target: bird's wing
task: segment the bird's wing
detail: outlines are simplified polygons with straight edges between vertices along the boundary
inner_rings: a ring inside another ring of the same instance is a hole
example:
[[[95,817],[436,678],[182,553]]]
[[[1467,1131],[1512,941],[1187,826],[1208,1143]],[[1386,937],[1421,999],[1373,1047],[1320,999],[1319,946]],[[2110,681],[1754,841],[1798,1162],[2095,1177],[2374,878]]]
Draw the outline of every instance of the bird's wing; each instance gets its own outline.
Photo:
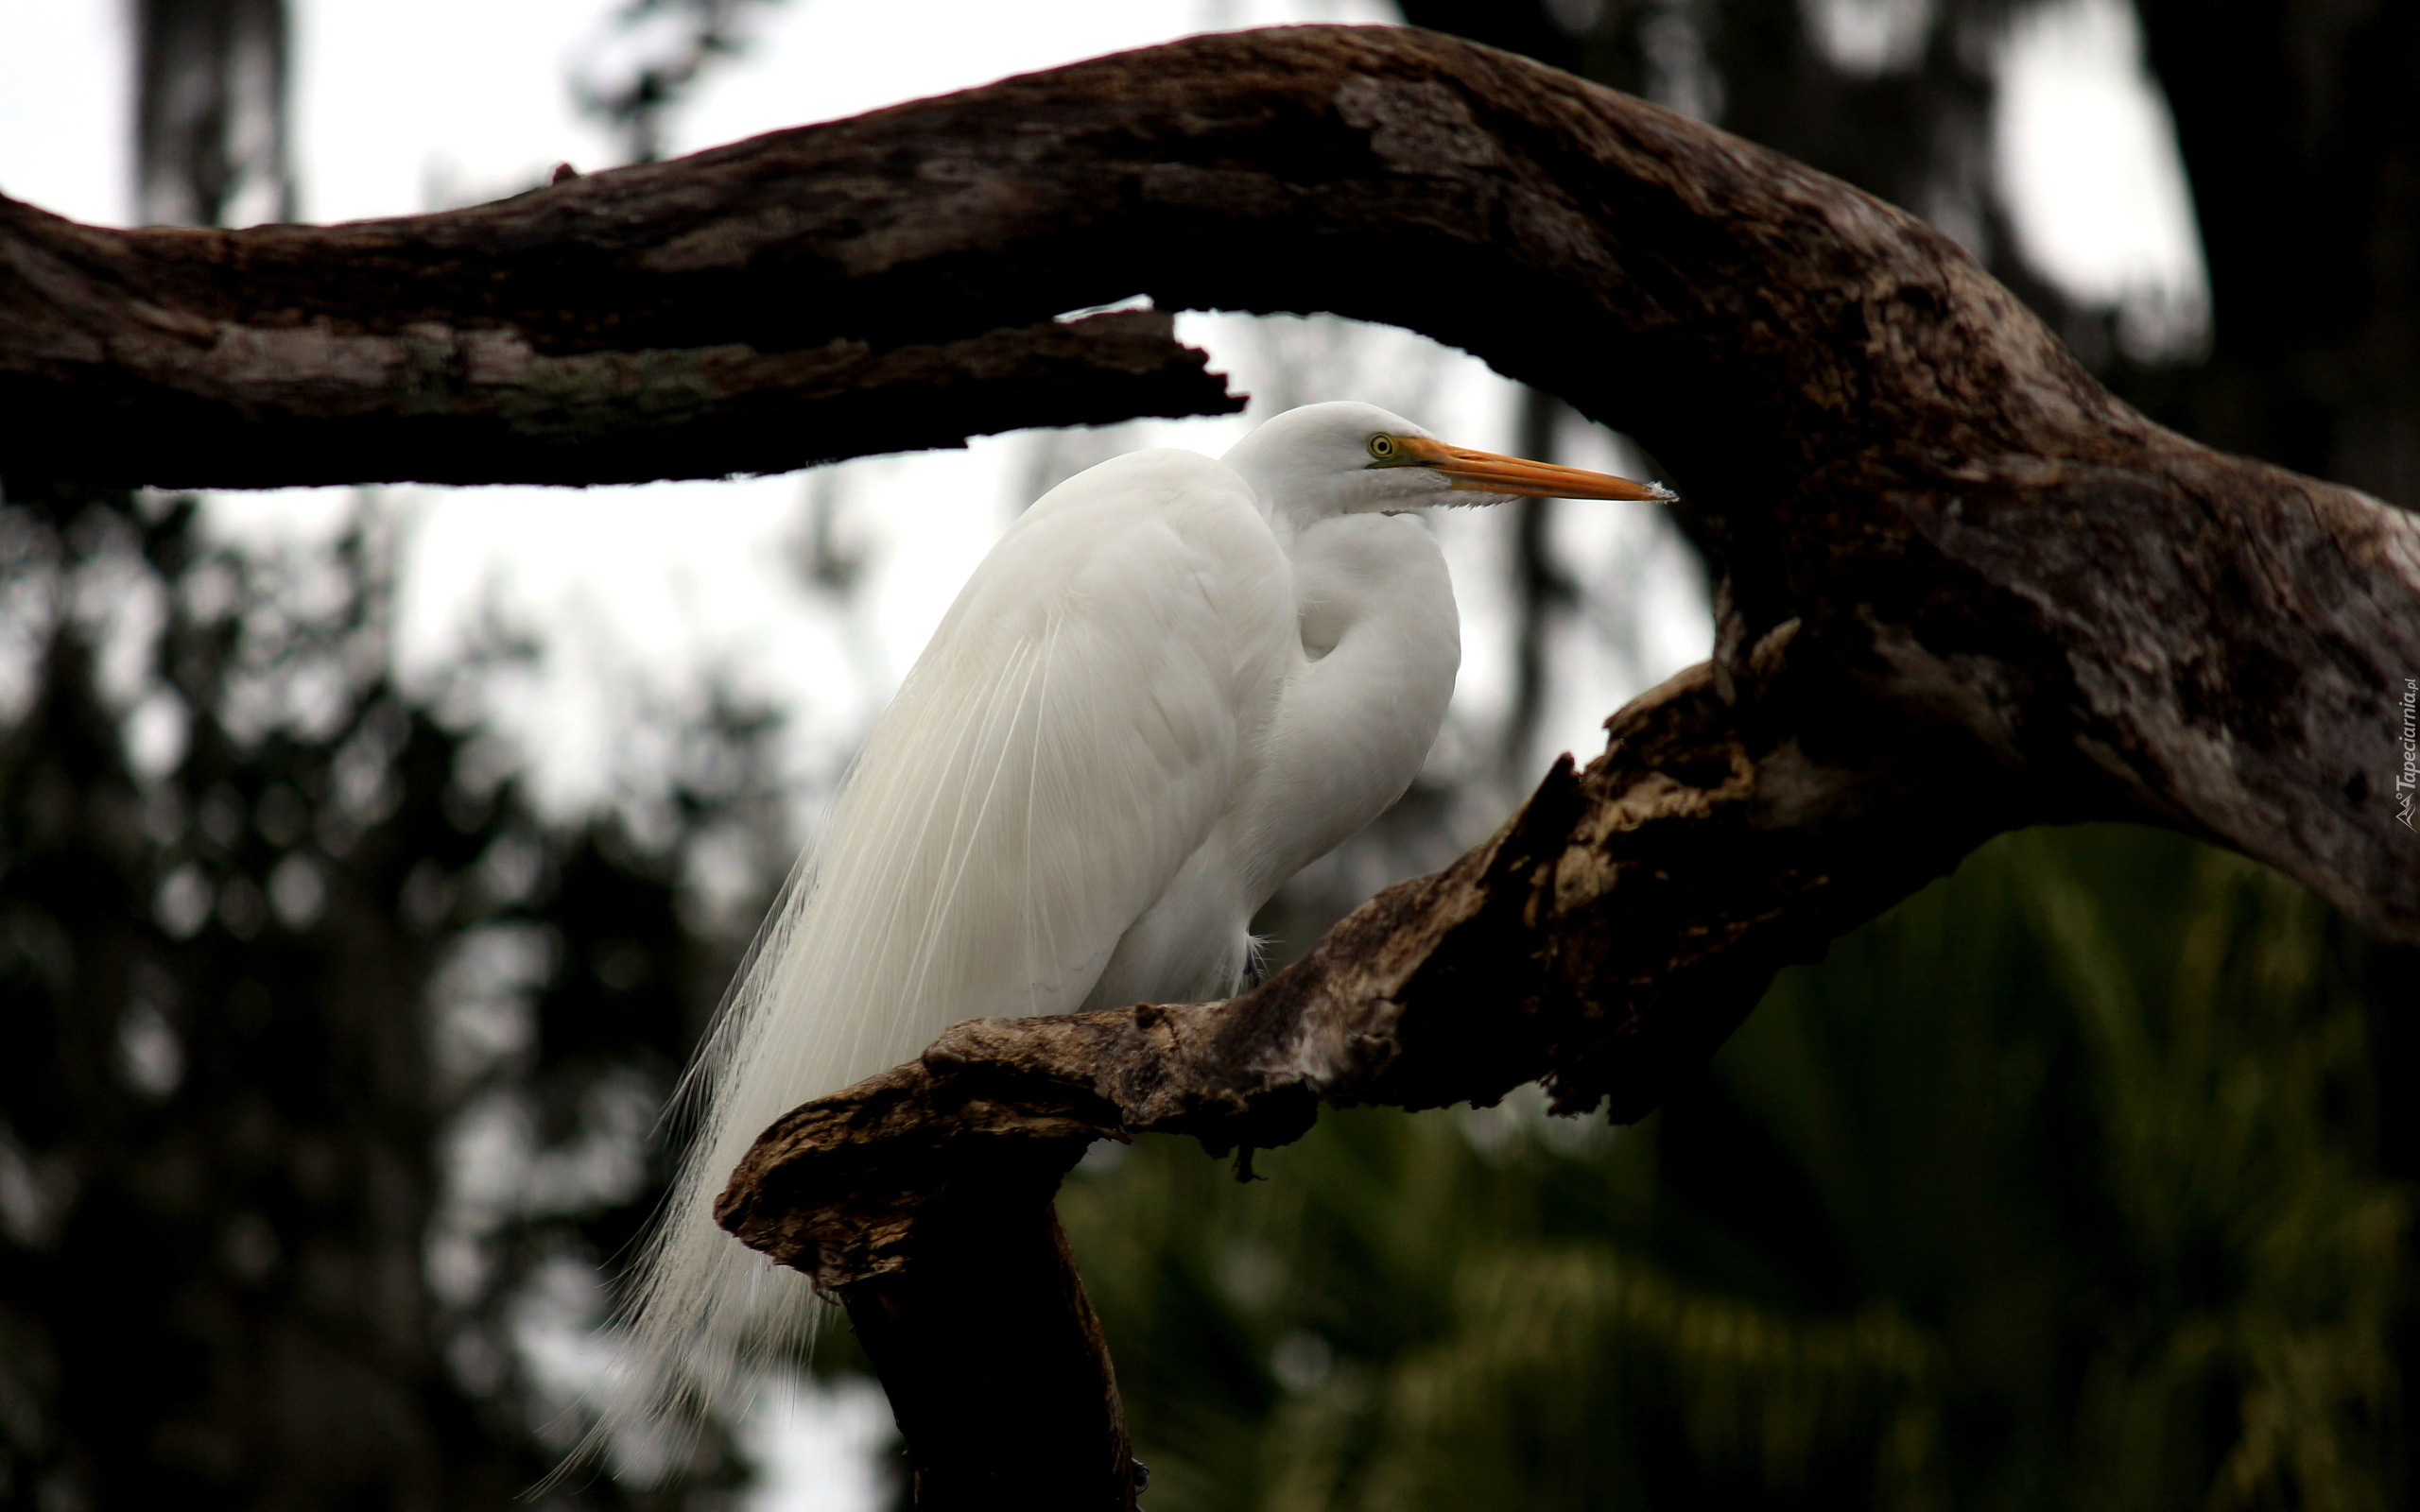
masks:
[[[1225,466],[1188,452],[1135,453],[1074,478],[1028,510],[976,571],[870,740],[792,907],[779,959],[765,962],[762,1039],[743,1054],[769,1119],[803,1099],[911,1057],[949,1023],[973,1016],[1070,1011],[1081,1003],[1128,926],[1154,902],[1217,822],[1230,797],[1240,754],[1272,710],[1294,613],[1285,561],[1245,483]]]
[[[1122,457],[1071,480],[1031,507],[977,568],[862,751],[823,837],[791,879],[685,1089],[699,1122],[665,1221],[654,1236],[635,1295],[631,1355],[641,1412],[692,1390],[713,1398],[731,1382],[735,1359],[809,1336],[816,1312],[797,1276],[774,1276],[714,1225],[712,1200],[758,1132],[793,1106],[913,1057],[948,1024],[971,1016],[1065,1011],[1079,1006],[1129,926],[1153,902],[1222,816],[1243,755],[1273,710],[1294,617],[1286,562],[1243,480],[1220,464],[1188,453],[1154,452]]]

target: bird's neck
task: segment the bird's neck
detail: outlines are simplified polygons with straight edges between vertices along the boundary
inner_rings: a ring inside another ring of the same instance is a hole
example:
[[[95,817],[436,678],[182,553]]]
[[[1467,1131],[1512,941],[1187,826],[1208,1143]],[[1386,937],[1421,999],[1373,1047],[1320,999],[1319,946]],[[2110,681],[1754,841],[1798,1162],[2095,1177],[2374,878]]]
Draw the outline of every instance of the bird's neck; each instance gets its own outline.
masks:
[[[1293,872],[1358,832],[1401,796],[1420,771],[1449,701],[1460,657],[1458,616],[1442,555],[1422,520],[1409,516],[1359,514],[1329,517],[1290,529],[1272,520],[1294,573],[1298,643],[1277,709],[1237,813],[1253,836],[1237,853],[1256,858],[1251,902],[1256,906]]]

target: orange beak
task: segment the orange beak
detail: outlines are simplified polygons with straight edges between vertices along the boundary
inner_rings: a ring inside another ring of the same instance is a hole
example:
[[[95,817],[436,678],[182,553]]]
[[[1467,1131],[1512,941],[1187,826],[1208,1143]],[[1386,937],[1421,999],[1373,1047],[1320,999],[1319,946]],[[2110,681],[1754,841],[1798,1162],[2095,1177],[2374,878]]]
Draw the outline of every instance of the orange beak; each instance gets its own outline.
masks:
[[[1450,479],[1453,489],[1509,495],[1655,502],[1672,502],[1677,496],[1660,484],[1637,482],[1613,475],[1447,445],[1432,439],[1404,437],[1397,438],[1406,455],[1405,465],[1423,466]]]

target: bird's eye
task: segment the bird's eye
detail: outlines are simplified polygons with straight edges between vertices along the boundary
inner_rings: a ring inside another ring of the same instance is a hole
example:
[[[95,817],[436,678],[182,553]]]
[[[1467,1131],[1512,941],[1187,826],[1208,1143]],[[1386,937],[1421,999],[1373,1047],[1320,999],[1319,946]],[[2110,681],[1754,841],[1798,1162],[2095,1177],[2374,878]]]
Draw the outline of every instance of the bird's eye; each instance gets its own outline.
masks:
[[[1398,445],[1392,438],[1384,434],[1377,434],[1371,437],[1367,444],[1367,448],[1371,455],[1377,460],[1386,461],[1394,459],[1398,453]]]

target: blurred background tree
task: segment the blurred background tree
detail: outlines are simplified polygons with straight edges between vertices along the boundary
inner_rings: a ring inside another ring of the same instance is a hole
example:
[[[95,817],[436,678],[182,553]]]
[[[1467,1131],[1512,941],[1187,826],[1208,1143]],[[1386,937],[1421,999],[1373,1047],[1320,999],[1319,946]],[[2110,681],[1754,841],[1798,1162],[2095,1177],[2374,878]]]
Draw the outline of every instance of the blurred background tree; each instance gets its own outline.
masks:
[[[1813,967],[1792,971],[1697,1084],[1636,1128],[1549,1118],[1524,1097],[1492,1109],[1336,1112],[1248,1186],[1175,1141],[1097,1149],[1062,1205],[1117,1354],[1156,1511],[1257,1506],[2394,1506],[2411,1501],[2411,1119],[2387,1080],[2408,1062],[2413,956],[2370,944],[2296,888],[2240,861],[2150,832],[2102,828],[2006,837]],[[276,549],[211,533],[195,500],[62,490],[11,477],[0,525],[0,1506],[502,1506],[579,1431],[606,1274],[662,1191],[653,1120],[790,849],[769,708],[707,685],[655,712],[661,781],[580,816],[545,812],[475,688],[528,651],[511,624],[433,685],[396,676],[393,519],[371,495],[331,539]],[[2064,0],[1405,0],[1407,19],[1533,55],[1759,139],[1921,213],[1969,246],[2123,395],[2189,435],[2411,502],[2420,495],[2420,9],[2389,2]],[[2017,25],[2064,4],[2137,22],[2191,176],[2211,307],[2077,299],[2029,263],[1992,151],[1996,53]],[[1456,734],[1397,813],[1281,896],[1262,924],[1292,950],[1380,884],[1440,863],[1534,780],[1556,660],[1591,636],[1637,660],[1607,601],[1627,585],[1572,556],[1551,501],[1530,502],[1495,563],[1512,627],[1497,722]],[[279,0],[145,0],[133,9],[142,218],[237,224],[291,214],[288,9]],[[631,160],[661,155],[672,112],[741,51],[761,0],[627,0],[567,82]],[[619,1444],[623,1474],[552,1493],[566,1504],[720,1504],[745,1481],[739,1424],[706,1423],[699,1440]],[[1268,323],[1275,407],[1354,387],[1370,367],[1342,325]],[[810,490],[802,592],[857,593],[838,486]],[[1126,442],[1075,432],[1035,441],[1026,497]],[[1520,444],[1534,455],[1601,443],[1545,395],[1527,400]]]
[[[610,818],[564,833],[543,827],[474,738],[399,692],[387,671],[391,565],[367,511],[328,550],[258,557],[198,540],[194,500],[47,490],[16,493],[0,518],[10,632],[30,640],[31,677],[0,753],[0,1220],[1,1493],[12,1505],[448,1506],[506,1503],[549,1463],[536,1427],[557,1411],[511,1343],[535,1276],[567,1256],[592,1263],[627,1243],[660,1182],[636,1156],[736,943],[683,924],[673,845],[642,843]],[[679,819],[691,832],[745,806],[750,720],[733,716],[698,733],[734,760]]]

